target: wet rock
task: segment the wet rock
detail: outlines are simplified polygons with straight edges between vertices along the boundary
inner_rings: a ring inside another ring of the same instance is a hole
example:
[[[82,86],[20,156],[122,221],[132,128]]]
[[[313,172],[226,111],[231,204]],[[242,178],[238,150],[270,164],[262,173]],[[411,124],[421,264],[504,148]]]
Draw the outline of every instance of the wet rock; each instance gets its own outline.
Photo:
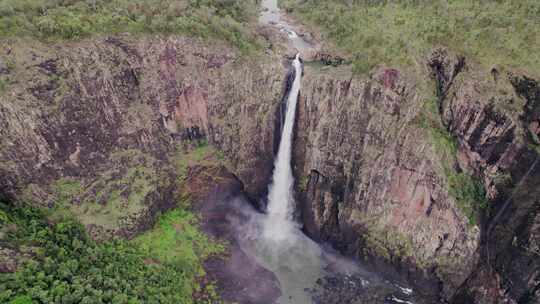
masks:
[[[200,189],[200,184],[208,187],[202,191],[196,191],[192,194],[195,199],[195,209],[201,216],[201,229],[219,241],[228,243],[226,256],[211,257],[204,263],[204,267],[210,279],[217,281],[218,291],[222,299],[229,302],[242,304],[275,303],[281,294],[279,283],[273,273],[264,268],[251,256],[244,252],[238,243],[235,234],[239,227],[235,227],[238,223],[232,222],[230,218],[242,219],[242,215],[237,206],[231,204],[231,199],[239,195],[243,195],[241,182],[233,175],[224,168],[209,169],[213,177],[208,177],[208,168],[194,168],[194,172],[190,172],[188,189]],[[246,208],[251,207],[246,204]]]
[[[409,295],[401,291],[397,288],[393,288],[388,285],[379,284],[376,282],[370,282],[358,275],[354,275],[338,274],[340,275],[326,276],[317,280],[317,286],[307,291],[312,294],[313,304],[359,304],[363,303],[368,304],[383,304],[406,303],[406,301],[414,301]]]

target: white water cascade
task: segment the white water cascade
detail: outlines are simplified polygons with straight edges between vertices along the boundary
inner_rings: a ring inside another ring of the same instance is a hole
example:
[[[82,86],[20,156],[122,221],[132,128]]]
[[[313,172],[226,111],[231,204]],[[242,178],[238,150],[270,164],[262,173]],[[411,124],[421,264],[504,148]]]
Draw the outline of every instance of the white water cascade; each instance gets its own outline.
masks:
[[[300,61],[299,54],[297,54],[293,62],[293,66],[295,70],[295,77],[287,99],[287,109],[277,156],[274,163],[274,168],[272,182],[269,187],[268,204],[267,212],[268,216],[264,225],[264,236],[268,239],[279,241],[287,239],[292,230],[295,226],[293,219],[294,206],[293,189],[294,180],[292,172],[291,163],[292,143],[297,101],[301,85],[302,69],[302,65]]]
[[[295,205],[293,191],[294,181],[291,164],[295,117],[302,76],[302,66],[299,55],[297,55],[292,64],[295,70],[294,80],[287,97],[286,112],[278,152],[275,159],[272,181],[269,187],[267,214],[251,213],[242,206],[244,218],[250,218],[246,224],[233,224],[239,230],[239,242],[244,250],[256,259],[259,264],[274,274],[278,280],[281,295],[275,304],[302,304],[325,303],[323,297],[316,301],[317,295],[332,291],[334,287],[328,287],[324,282],[328,279],[343,285],[355,290],[353,292],[358,299],[379,299],[378,303],[410,303],[412,291],[379,278],[371,273],[361,269],[357,263],[351,261],[328,249],[324,249],[301,232],[301,224],[294,220]],[[359,303],[376,303],[372,302],[357,301]],[[257,303],[271,303],[261,301]]]

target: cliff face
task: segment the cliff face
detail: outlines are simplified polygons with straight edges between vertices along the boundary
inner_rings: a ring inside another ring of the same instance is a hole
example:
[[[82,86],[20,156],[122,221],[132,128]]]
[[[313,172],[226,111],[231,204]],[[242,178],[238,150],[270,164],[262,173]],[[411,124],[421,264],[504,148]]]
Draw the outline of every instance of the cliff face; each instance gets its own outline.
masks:
[[[307,232],[319,239],[332,242],[346,252],[361,257],[379,257],[405,268],[404,273],[417,271],[419,279],[435,276],[445,282],[444,291],[448,295],[465,280],[475,264],[480,237],[479,228],[468,225],[468,220],[459,209],[454,199],[450,197],[438,155],[430,138],[429,131],[417,121],[428,97],[418,85],[418,81],[393,69],[381,69],[370,79],[358,81],[340,77],[320,76],[307,70],[303,82],[298,134],[301,150],[296,151],[297,166],[296,171],[305,194],[302,209]],[[437,290],[439,286],[431,286],[425,291]]]
[[[282,86],[285,70],[278,61],[243,61],[230,49],[222,45],[206,45],[199,41],[181,38],[155,39],[134,39],[129,36],[86,41],[53,47],[21,41],[2,44],[0,55],[9,67],[1,71],[9,82],[0,98],[0,182],[2,194],[44,205],[63,204],[73,210],[96,235],[119,235],[130,236],[151,224],[155,212],[175,205],[174,193],[185,174],[185,163],[198,157],[196,147],[204,149],[208,141],[218,147],[229,160],[232,168],[244,182],[247,190],[255,195],[264,190],[272,165],[274,113],[282,95]]]
[[[533,80],[492,69],[484,73],[466,64],[465,59],[448,54],[443,50],[436,50],[426,62],[430,79],[415,79],[399,70],[380,68],[370,79],[354,80],[337,75],[321,74],[307,68],[303,83],[295,158],[303,221],[307,232],[315,238],[332,243],[344,251],[356,256],[380,259],[397,265],[400,272],[408,274],[426,294],[442,294],[441,301],[495,303],[508,296],[517,301],[537,291],[537,221],[539,173],[537,145],[538,127],[538,86]],[[426,109],[440,118],[442,129],[436,129],[425,121]]]
[[[459,303],[475,298],[480,303],[493,303],[502,298],[501,289],[514,299],[525,299],[537,292],[540,214],[539,201],[540,166],[536,166],[538,151],[540,88],[534,80],[496,70],[482,72],[456,57],[437,50],[425,63],[424,75],[380,67],[370,78],[352,79],[349,71],[306,64],[298,110],[294,156],[299,208],[306,232],[316,239],[330,242],[347,254],[393,264],[424,287],[423,291]],[[0,46],[0,75],[8,81],[0,96],[0,194],[49,206],[55,203],[71,209],[97,238],[106,238],[115,235],[130,237],[152,224],[154,214],[175,204],[191,163],[225,160],[253,199],[263,197],[271,173],[278,108],[284,92],[287,69],[278,56],[253,59],[242,58],[226,46],[182,38],[136,38],[123,36],[52,46],[11,41]],[[490,200],[486,207],[475,200],[485,196]]]
[[[496,67],[484,72],[467,68],[457,73],[453,72],[463,59],[437,54],[431,61],[439,87],[442,117],[449,130],[458,138],[460,147],[458,155],[459,167],[482,178],[487,194],[490,199],[490,208],[484,213],[482,229],[483,239],[479,251],[481,258],[472,276],[454,298],[456,303],[469,303],[473,297],[479,303],[496,303],[504,301],[523,303],[533,303],[539,299],[538,273],[540,268],[538,257],[539,235],[538,218],[540,194],[539,190],[540,180],[538,127],[540,97],[538,83],[534,80],[523,76],[501,71]]]

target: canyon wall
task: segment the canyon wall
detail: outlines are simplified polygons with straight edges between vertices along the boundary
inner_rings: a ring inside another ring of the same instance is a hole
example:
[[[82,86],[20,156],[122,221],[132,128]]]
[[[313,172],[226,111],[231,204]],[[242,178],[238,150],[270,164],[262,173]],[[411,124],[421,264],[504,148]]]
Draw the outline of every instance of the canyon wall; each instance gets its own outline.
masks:
[[[443,301],[493,303],[504,298],[530,299],[538,289],[540,166],[536,166],[538,150],[540,90],[535,80],[494,68],[486,71],[444,50],[437,50],[424,62],[420,72],[378,67],[370,76],[352,77],[349,68],[305,64],[298,112],[293,156],[299,215],[308,234],[319,241],[328,242],[348,255],[369,259],[381,268],[390,263],[421,287],[420,291]],[[272,51],[259,58],[245,58],[226,46],[182,37],[150,38],[119,36],[55,45],[15,40],[0,46],[0,74],[9,81],[0,95],[0,194],[21,201],[30,201],[43,206],[65,206],[74,212],[97,239],[115,236],[131,237],[152,224],[156,213],[176,205],[189,162],[215,161],[203,152],[213,146],[221,152],[215,153],[240,180],[253,201],[264,198],[273,163],[280,104],[285,91],[288,64]],[[479,196],[488,197],[482,206]]]
[[[490,208],[484,212],[482,229],[483,239],[479,250],[481,258],[471,277],[456,295],[455,303],[469,303],[474,299],[479,303],[536,303],[539,299],[539,235],[538,218],[540,198],[539,134],[538,130],[540,97],[538,83],[533,79],[494,67],[486,71],[470,68],[460,68],[464,59],[438,53],[430,62],[438,82],[443,120],[450,131],[458,138],[460,146],[458,158],[460,168],[481,177],[490,199]]]
[[[207,44],[198,40],[183,38],[133,38],[126,36],[83,41],[53,46],[18,40],[2,45],[0,51],[3,68],[1,72],[9,81],[0,98],[0,185],[2,195],[47,206],[64,205],[76,213],[93,234],[108,237],[114,235],[130,236],[152,224],[154,214],[175,204],[178,181],[185,177],[185,163],[199,156],[191,155],[209,143],[221,150],[221,158],[227,158],[231,168],[244,183],[247,191],[255,197],[265,191],[267,178],[271,173],[273,158],[275,113],[282,96],[285,69],[277,59],[267,57],[248,60],[241,57],[227,46],[217,43]]]
[[[413,277],[418,280],[434,276],[445,282],[444,292],[449,293],[462,284],[469,274],[478,257],[477,252],[481,235],[478,227],[469,225],[468,221],[448,192],[448,188],[438,154],[431,141],[429,131],[418,121],[425,103],[433,96],[428,89],[419,87],[420,80],[413,79],[397,70],[382,68],[371,79],[357,80],[339,76],[319,75],[307,71],[304,80],[298,131],[298,138],[303,151],[297,150],[297,172],[304,194],[302,210],[307,232],[320,240],[331,242],[345,252],[360,257],[380,257],[403,268],[404,273],[419,273]],[[438,291],[439,285],[431,285],[425,292],[431,289]]]
[[[344,252],[376,262],[382,260],[395,264],[400,273],[408,275],[426,295],[442,296],[435,301],[462,303],[497,303],[504,299],[511,301],[530,296],[538,289],[537,236],[538,191],[540,167],[536,166],[538,151],[538,88],[534,80],[493,69],[489,71],[467,64],[465,59],[436,49],[426,61],[425,77],[415,78],[404,71],[381,67],[368,78],[355,80],[338,71],[321,74],[307,67],[304,79],[300,106],[295,167],[303,222],[307,233],[318,240],[330,242]]]

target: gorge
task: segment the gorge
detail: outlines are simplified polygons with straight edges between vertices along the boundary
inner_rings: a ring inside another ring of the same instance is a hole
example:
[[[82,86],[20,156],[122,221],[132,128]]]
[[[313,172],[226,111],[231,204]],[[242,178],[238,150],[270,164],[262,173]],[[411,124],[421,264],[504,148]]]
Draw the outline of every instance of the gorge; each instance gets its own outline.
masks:
[[[507,63],[488,50],[483,58],[441,41],[443,26],[414,33],[419,39],[428,34],[429,47],[418,47],[416,39],[399,50],[408,54],[417,46],[423,53],[406,60],[394,48],[404,42],[388,40],[394,27],[412,30],[406,17],[417,10],[431,13],[431,4],[371,4],[354,1],[288,1],[274,2],[171,1],[164,0],[116,8],[121,2],[89,4],[81,0],[66,13],[58,12],[57,3],[36,8],[36,14],[24,19],[22,2],[8,1],[9,10],[0,5],[0,40],[0,289],[0,301],[12,304],[21,295],[33,303],[80,303],[84,300],[58,296],[62,287],[75,298],[81,281],[98,272],[102,278],[87,283],[99,291],[108,280],[106,266],[83,265],[92,255],[73,262],[71,256],[58,267],[45,267],[49,245],[64,239],[66,217],[83,225],[80,239],[68,228],[69,254],[82,252],[79,242],[91,245],[88,253],[111,248],[139,259],[125,264],[138,265],[136,273],[168,273],[155,288],[177,284],[184,298],[149,298],[153,291],[122,285],[128,299],[82,288],[81,293],[98,303],[181,303],[479,303],[538,303],[540,290],[539,127],[540,91],[534,56],[520,57],[521,48],[512,52],[524,64]],[[395,9],[400,12],[385,24],[389,31],[370,36],[369,31]],[[12,37],[3,30],[20,28],[23,19],[42,36],[35,37],[21,29]],[[21,220],[34,210],[45,210],[44,220]],[[357,22],[354,13],[370,19],[348,30],[341,22]],[[357,54],[346,44],[356,39],[363,41]],[[479,14],[490,27],[504,21]],[[532,11],[533,4],[502,11]],[[37,221],[43,232],[27,231]],[[264,6],[260,11],[250,11],[251,4]],[[146,280],[126,275],[133,283]],[[85,25],[78,29],[69,17]],[[501,29],[489,35],[507,35]],[[525,40],[517,29],[514,37]]]

